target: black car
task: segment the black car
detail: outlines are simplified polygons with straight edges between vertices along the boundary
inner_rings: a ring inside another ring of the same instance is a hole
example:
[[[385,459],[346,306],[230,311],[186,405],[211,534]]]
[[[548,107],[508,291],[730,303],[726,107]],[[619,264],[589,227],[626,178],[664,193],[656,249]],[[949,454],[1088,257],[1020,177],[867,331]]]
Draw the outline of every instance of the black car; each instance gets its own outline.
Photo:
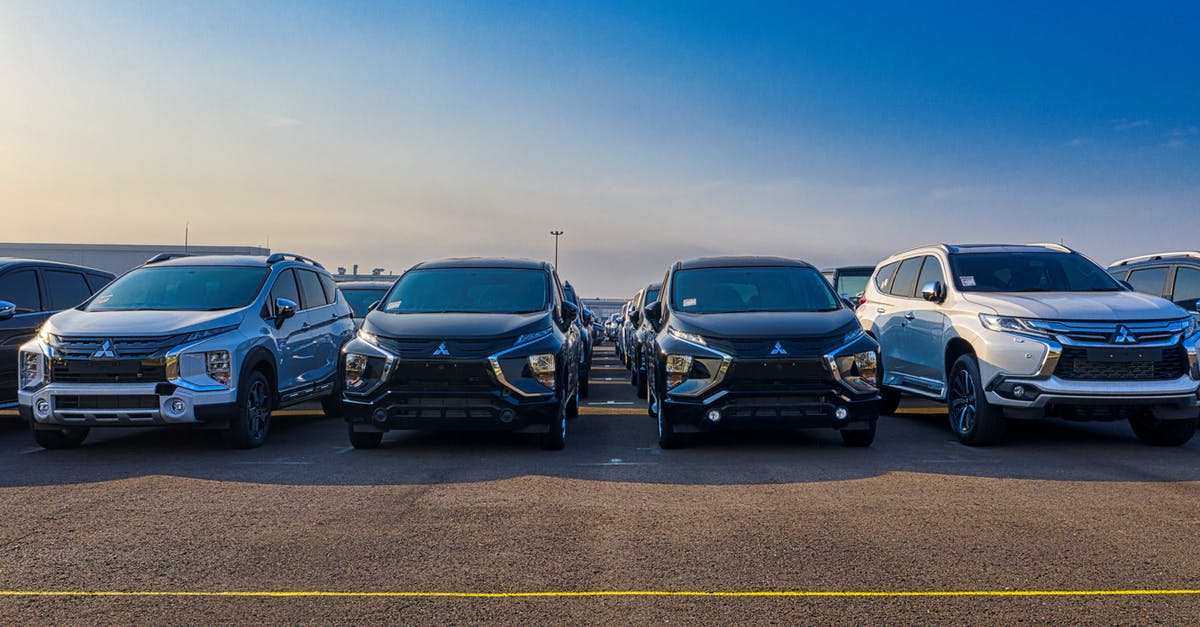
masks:
[[[632,328],[629,345],[631,382],[637,390],[637,398],[647,398],[648,394],[647,381],[647,360],[645,346],[654,332],[649,322],[642,314],[646,305],[658,301],[662,283],[652,283],[639,292],[639,300],[636,301],[631,314]]]
[[[1200,251],[1187,251],[1151,254],[1122,260],[1107,269],[1114,277],[1125,282],[1135,290],[1167,299],[1195,315],[1200,316]]]
[[[856,304],[859,303],[865,292],[867,284],[875,270],[875,266],[846,266],[824,269],[822,273],[838,294]]]
[[[469,258],[420,263],[404,273],[365,320],[357,338],[343,348],[344,408],[353,447],[373,448],[379,445],[384,432],[393,429],[499,430],[541,432],[543,448],[562,449],[566,434],[566,420],[578,415],[580,337],[575,322],[580,310],[566,299],[561,283],[550,263],[526,260]]]
[[[644,316],[655,329],[645,353],[650,357],[649,386],[652,397],[650,412],[657,416],[660,447],[671,448],[680,445],[679,432],[747,427],[790,428],[826,427],[839,430],[846,446],[869,446],[873,440],[881,403],[876,378],[880,346],[864,333],[853,313],[814,267],[801,261],[766,257],[716,257],[675,263],[668,272],[662,298],[644,307]]]
[[[565,300],[575,307],[578,312],[574,323],[579,333],[581,342],[579,354],[579,363],[580,395],[583,399],[589,396],[589,379],[592,360],[594,341],[591,331],[591,318],[589,312],[583,307],[573,286],[568,281],[563,284]]]
[[[17,401],[18,350],[22,344],[35,337],[44,322],[55,313],[78,305],[115,278],[112,273],[92,268],[56,262],[8,258],[0,258],[0,408],[15,406]]]
[[[379,303],[392,285],[393,281],[384,281],[365,280],[361,281],[346,281],[340,282],[336,285],[350,306],[355,323],[360,326],[374,303]]]

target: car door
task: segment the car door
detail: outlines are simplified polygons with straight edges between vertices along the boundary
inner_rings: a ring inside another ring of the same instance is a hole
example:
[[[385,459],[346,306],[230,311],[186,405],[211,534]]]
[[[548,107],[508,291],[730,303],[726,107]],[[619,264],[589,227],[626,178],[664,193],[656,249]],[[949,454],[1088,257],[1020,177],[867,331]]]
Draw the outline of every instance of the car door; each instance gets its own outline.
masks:
[[[937,257],[931,255],[925,257],[916,282],[916,295],[910,305],[913,317],[907,321],[906,340],[911,368],[910,374],[936,383],[944,385],[945,379],[943,352],[943,337],[947,319],[943,312],[941,303],[923,300],[922,291],[929,283],[940,282],[946,290],[945,275],[941,262]]]
[[[1185,266],[1179,266],[1176,270],[1170,300],[1200,319],[1200,272],[1200,268]]]
[[[18,381],[18,348],[36,335],[41,326],[51,314],[42,307],[40,288],[36,269],[30,268],[16,268],[0,274],[0,301],[8,301],[16,306],[14,315],[6,320],[0,320],[0,407],[15,404]]]
[[[268,305],[273,319],[275,315],[275,304],[277,299],[282,298],[296,303],[297,311],[295,315],[285,320],[277,321],[275,335],[279,353],[278,375],[280,392],[286,392],[303,384],[302,374],[309,368],[313,358],[312,354],[305,351],[312,351],[305,336],[307,320],[302,309],[300,291],[292,269],[284,269],[276,278],[271,290]]]
[[[919,256],[903,260],[899,265],[894,276],[886,285],[888,291],[882,302],[877,306],[879,330],[879,340],[883,354],[885,370],[889,375],[912,375],[913,366],[909,346],[908,325],[913,316],[912,303],[916,283],[923,257]]]
[[[1130,272],[1127,281],[1134,290],[1155,296],[1161,297],[1165,295],[1166,281],[1170,270],[1169,266],[1165,265],[1134,269]]]
[[[336,343],[333,325],[339,318],[337,312],[328,300],[319,275],[314,271],[303,269],[294,269],[299,285],[305,323],[302,327],[303,340],[308,346],[303,353],[313,356],[305,363],[306,370],[301,373],[301,379],[306,383],[317,383],[330,379],[336,371],[337,350],[341,347]]]

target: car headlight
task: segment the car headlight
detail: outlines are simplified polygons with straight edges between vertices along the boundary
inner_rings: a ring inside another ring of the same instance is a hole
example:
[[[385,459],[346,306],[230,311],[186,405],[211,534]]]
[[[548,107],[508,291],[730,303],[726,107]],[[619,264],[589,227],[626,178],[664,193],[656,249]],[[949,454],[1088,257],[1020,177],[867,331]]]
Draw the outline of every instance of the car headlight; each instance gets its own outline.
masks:
[[[213,379],[225,387],[229,387],[231,380],[231,360],[229,351],[225,350],[211,351],[204,353],[205,357],[206,373]]]
[[[381,383],[386,375],[388,362],[387,358],[351,352],[347,352],[344,356],[344,388],[347,392],[356,393],[368,393]]]
[[[870,350],[849,355],[839,356],[832,359],[838,378],[854,391],[866,393],[875,391],[878,387],[877,375],[878,369],[878,355],[876,351]]]
[[[1200,328],[1200,324],[1194,316],[1189,316],[1183,320],[1183,337],[1186,338],[1191,336],[1197,332]]]
[[[552,334],[553,330],[550,326],[546,328],[535,332],[524,334],[519,336],[514,343],[514,345],[518,345],[523,344],[537,340]]]
[[[556,388],[556,358],[554,354],[537,354],[528,356],[529,369],[533,377],[540,384],[552,390]]]
[[[357,333],[357,338],[365,342],[374,346],[379,347],[379,338],[377,335],[361,329]]]
[[[239,325],[230,325],[226,326],[201,330],[193,332],[187,335],[183,341],[187,343],[233,331],[239,327]]]
[[[674,337],[689,342],[702,345],[707,347],[707,343],[704,337],[696,334],[680,330],[670,326],[669,333]]]
[[[22,351],[20,355],[20,385],[22,389],[31,389],[39,386],[46,381],[45,370],[45,360],[42,354],[38,352],[34,352]]]
[[[691,372],[694,358],[690,355],[671,354],[667,356],[666,362],[667,384],[668,389],[672,389],[686,381]]]
[[[982,324],[987,328],[994,331],[1048,338],[1053,337],[1050,333],[1036,325],[1036,321],[1020,318],[980,313],[979,317]]]

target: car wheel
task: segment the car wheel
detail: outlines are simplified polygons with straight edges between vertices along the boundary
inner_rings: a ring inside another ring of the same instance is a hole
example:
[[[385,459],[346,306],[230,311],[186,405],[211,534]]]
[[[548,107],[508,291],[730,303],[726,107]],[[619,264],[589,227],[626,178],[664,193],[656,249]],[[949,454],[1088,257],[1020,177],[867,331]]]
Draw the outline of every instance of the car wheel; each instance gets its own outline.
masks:
[[[567,426],[567,410],[565,406],[560,406],[558,418],[554,422],[549,425],[547,432],[541,436],[541,448],[545,450],[561,450],[565,447],[565,443]]]
[[[870,447],[875,438],[877,420],[871,420],[869,428],[862,430],[841,430],[840,432],[844,445],[848,447]]]
[[[578,387],[576,392],[567,403],[566,412],[566,417],[572,419],[577,418],[579,414],[580,400],[580,393]]]
[[[580,377],[579,385],[580,397],[587,398],[590,396],[590,370],[581,372]]]
[[[330,395],[321,399],[322,410],[324,415],[329,418],[339,418],[343,416],[342,403],[342,386],[340,382],[335,382],[335,386]]]
[[[670,412],[665,407],[659,407],[657,414],[658,440],[658,444],[660,448],[665,450],[678,448],[682,446],[682,436],[674,431],[674,425],[671,421],[670,416]]]
[[[899,391],[883,385],[884,377],[884,367],[882,361],[880,361],[877,373],[881,401],[880,408],[880,414],[889,416],[894,415],[899,406],[901,395]]]
[[[964,355],[957,360],[951,368],[950,387],[948,398],[949,419],[951,428],[962,443],[971,446],[984,446],[997,443],[1004,437],[1005,423],[1002,410],[988,402],[981,384],[978,365],[974,355]]]
[[[91,430],[87,427],[67,427],[67,428],[47,430],[34,428],[32,431],[35,442],[44,449],[55,450],[78,448],[83,442]]]
[[[374,449],[379,447],[382,441],[383,433],[375,431],[357,432],[354,430],[353,425],[347,424],[349,439],[352,447],[356,449]]]
[[[1185,444],[1191,440],[1197,429],[1197,419],[1169,420],[1159,420],[1150,415],[1130,418],[1130,425],[1137,436],[1143,443],[1154,446],[1179,446]]]
[[[265,442],[269,430],[272,406],[272,395],[267,377],[256,369],[243,379],[238,396],[238,410],[225,433],[227,443],[233,448],[242,449],[257,448]]]

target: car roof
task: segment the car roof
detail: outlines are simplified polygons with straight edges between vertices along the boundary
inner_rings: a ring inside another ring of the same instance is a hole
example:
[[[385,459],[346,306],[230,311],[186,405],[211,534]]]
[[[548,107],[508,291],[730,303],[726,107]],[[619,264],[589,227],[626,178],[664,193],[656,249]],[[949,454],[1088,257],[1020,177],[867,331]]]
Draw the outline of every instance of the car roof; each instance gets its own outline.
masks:
[[[416,264],[411,269],[473,268],[504,268],[548,270],[550,265],[546,262],[522,258],[461,257],[427,261]]]
[[[178,256],[148,263],[143,266],[163,267],[170,266],[230,266],[253,267],[268,267],[268,257],[264,256],[232,255],[197,255],[193,256]]]
[[[876,266],[872,265],[856,265],[854,266],[846,266],[830,267],[822,269],[822,272],[835,272],[839,273],[850,272],[865,272],[869,273],[875,270]]]
[[[114,274],[108,271],[81,265],[55,261],[33,259],[6,257],[0,257],[0,270],[15,266],[24,266],[31,265],[50,268],[75,270],[94,274],[98,274],[112,277]]]
[[[354,281],[344,281],[336,283],[339,289],[366,289],[370,288],[387,289],[393,285],[394,280],[356,280]]]
[[[1116,261],[1109,266],[1110,268],[1145,263],[1156,263],[1162,261],[1184,261],[1189,260],[1200,262],[1200,252],[1194,251],[1178,251],[1176,252],[1170,252],[1156,253],[1132,257]]]
[[[716,256],[696,258],[677,262],[676,269],[722,268],[729,267],[764,267],[777,266],[814,267],[810,264],[800,260],[769,256]]]
[[[646,290],[661,290],[662,285],[661,282],[655,282],[647,285]]]

